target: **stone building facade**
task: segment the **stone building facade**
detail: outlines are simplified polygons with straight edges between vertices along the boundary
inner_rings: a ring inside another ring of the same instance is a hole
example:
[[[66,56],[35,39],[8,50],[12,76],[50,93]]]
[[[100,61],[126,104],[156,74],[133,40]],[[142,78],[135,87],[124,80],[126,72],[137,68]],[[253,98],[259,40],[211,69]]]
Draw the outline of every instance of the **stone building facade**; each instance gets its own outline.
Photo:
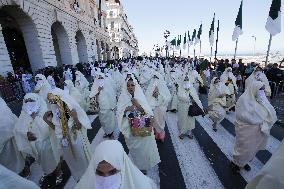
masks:
[[[120,0],[106,0],[107,10],[107,26],[114,51],[114,56],[117,58],[124,58],[138,55],[138,41],[133,31],[133,27],[128,23],[127,16],[124,12],[124,10]]]
[[[80,62],[91,62],[95,60],[105,60],[114,58],[111,50],[113,49],[107,29],[106,20],[107,14],[106,5],[104,0],[0,0],[0,75],[5,75],[9,72],[12,72],[23,64],[29,64],[32,71],[49,66],[56,66],[72,64],[74,65]],[[26,52],[27,56],[23,57]]]

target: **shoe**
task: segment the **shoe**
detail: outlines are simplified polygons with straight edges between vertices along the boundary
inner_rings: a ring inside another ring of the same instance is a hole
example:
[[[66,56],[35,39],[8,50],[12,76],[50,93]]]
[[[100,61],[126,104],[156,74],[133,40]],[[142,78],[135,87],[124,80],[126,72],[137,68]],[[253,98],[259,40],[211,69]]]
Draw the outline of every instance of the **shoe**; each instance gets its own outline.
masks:
[[[59,176],[56,177],[56,181],[55,185],[57,186],[60,185],[63,180],[63,173],[61,172]]]
[[[213,131],[216,132],[217,132],[217,128],[213,128]]]
[[[231,164],[230,165],[233,172],[238,173],[240,172],[240,167],[235,164],[236,163],[231,162]]]
[[[39,181],[39,185],[42,186],[43,183],[47,176],[45,173],[40,179]]]
[[[244,168],[246,171],[250,171],[251,169],[251,168],[247,163],[244,167]]]

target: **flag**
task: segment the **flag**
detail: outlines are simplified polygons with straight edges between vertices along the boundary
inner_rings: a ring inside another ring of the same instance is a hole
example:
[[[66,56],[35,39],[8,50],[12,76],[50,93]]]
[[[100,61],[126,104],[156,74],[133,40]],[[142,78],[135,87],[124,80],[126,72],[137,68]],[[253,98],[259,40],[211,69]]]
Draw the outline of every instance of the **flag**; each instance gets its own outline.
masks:
[[[212,47],[214,43],[214,30],[215,16],[215,12],[214,14],[213,21],[212,21],[209,33],[209,38],[210,46]]]
[[[186,39],[186,35],[187,35],[185,31],[184,40],[183,47],[184,51],[186,48],[187,40]]]
[[[235,21],[235,26],[234,31],[232,36],[232,40],[234,41],[238,39],[239,36],[243,34],[242,27],[242,11],[243,1],[241,1],[241,3],[237,17]]]
[[[195,40],[195,45],[201,42],[200,41],[200,40],[202,32],[202,23],[199,28],[197,36]]]
[[[270,9],[269,14],[266,25],[265,27],[268,32],[273,36],[274,36],[281,32],[281,0],[272,0],[272,3]]]
[[[180,50],[181,46],[180,48],[181,44],[181,35],[178,35],[178,37],[176,49],[179,50]]]
[[[176,46],[176,39],[177,38],[173,39],[170,43],[172,46]]]
[[[193,44],[196,37],[196,30],[195,28],[192,35],[191,44],[192,45]]]
[[[189,31],[188,30],[187,43],[190,44],[191,42],[191,40]]]

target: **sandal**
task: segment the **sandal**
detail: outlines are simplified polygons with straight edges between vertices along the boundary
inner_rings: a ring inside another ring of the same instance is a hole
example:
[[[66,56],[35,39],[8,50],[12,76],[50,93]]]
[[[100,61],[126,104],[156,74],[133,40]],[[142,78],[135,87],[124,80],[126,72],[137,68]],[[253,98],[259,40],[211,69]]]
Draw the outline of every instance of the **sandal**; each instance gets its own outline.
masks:
[[[42,186],[42,185],[45,180],[47,176],[45,173],[40,179],[39,181],[39,185]]]
[[[63,180],[63,173],[61,172],[59,176],[56,177],[56,180],[55,185],[57,186],[61,184]]]

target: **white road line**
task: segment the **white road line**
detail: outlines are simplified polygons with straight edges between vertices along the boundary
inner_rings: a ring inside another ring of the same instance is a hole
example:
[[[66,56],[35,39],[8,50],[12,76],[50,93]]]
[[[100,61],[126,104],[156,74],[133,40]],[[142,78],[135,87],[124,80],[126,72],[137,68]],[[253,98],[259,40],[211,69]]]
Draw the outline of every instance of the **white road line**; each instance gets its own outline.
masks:
[[[177,157],[184,181],[186,185],[187,189],[220,189],[224,188],[214,171],[199,145],[196,139],[190,140],[188,139],[180,140],[178,136],[179,136],[177,125],[177,115],[172,113],[168,113],[166,120],[169,131]]]
[[[266,149],[273,154],[276,151],[278,147],[281,143],[278,139],[274,138],[271,134],[270,136],[267,143]],[[226,119],[232,123],[234,124],[235,120],[235,113],[231,112],[230,113],[226,115]]]
[[[233,136],[225,129],[220,125],[218,125],[218,131],[214,132],[212,128],[212,122],[206,115],[204,118],[200,117],[197,118],[197,120],[204,129],[217,145],[220,149],[226,156],[229,160],[232,160],[232,156],[235,140],[234,136]],[[242,177],[247,181],[247,182],[251,180],[263,166],[263,164],[256,158],[254,158],[252,162],[249,163],[251,167],[251,171],[248,172],[243,170],[241,172]]]

